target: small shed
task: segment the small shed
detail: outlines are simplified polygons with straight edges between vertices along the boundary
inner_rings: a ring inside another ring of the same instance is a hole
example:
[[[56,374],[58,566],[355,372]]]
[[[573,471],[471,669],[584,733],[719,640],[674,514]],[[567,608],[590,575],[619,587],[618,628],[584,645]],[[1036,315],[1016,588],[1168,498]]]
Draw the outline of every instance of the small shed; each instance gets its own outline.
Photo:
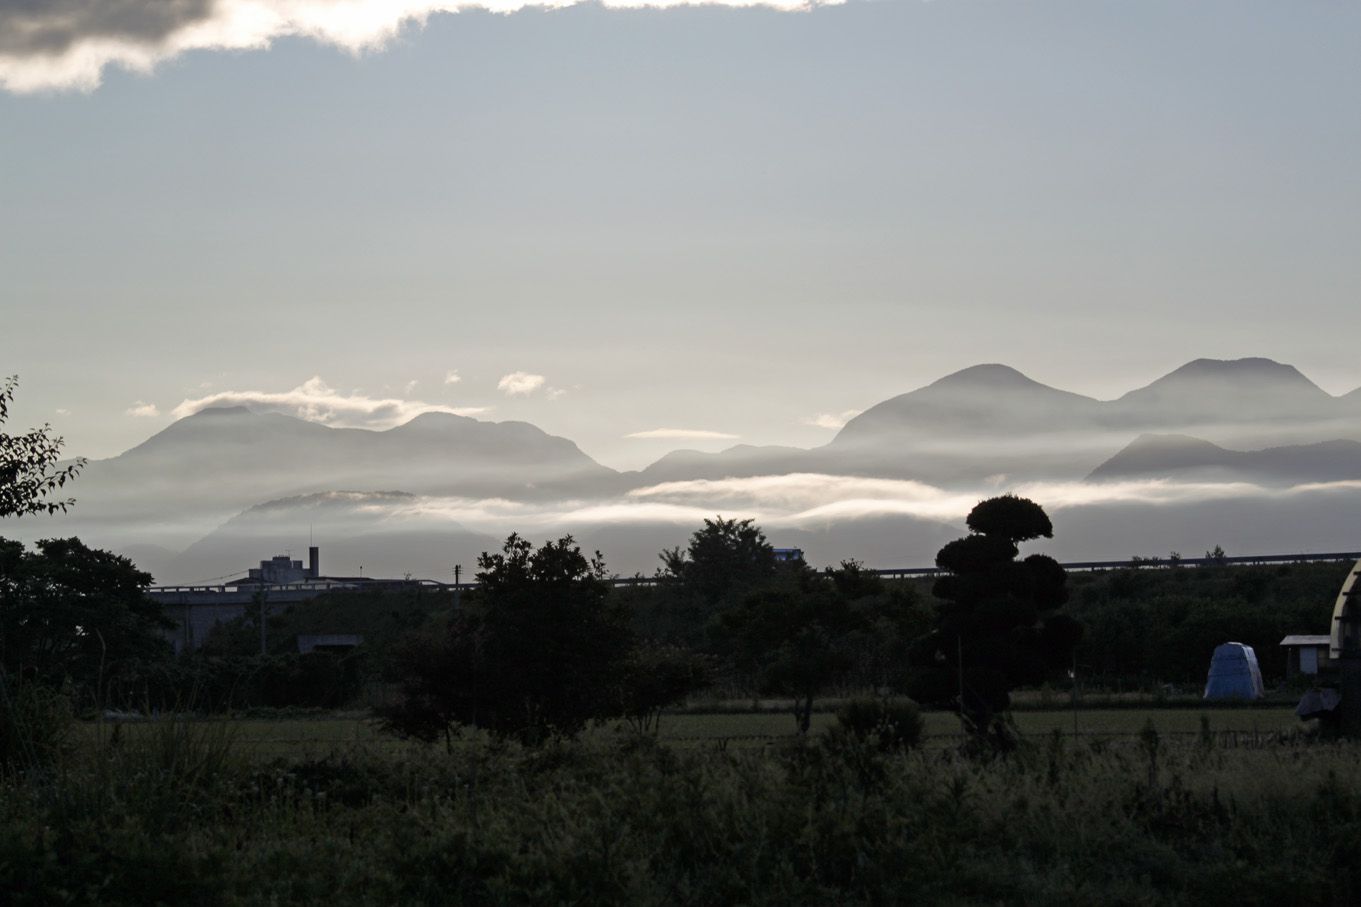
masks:
[[[1236,642],[1229,642],[1216,647],[1213,654],[1203,698],[1209,700],[1230,700],[1234,699],[1251,700],[1263,698],[1265,694],[1259,666],[1254,649],[1250,646]]]
[[[1300,674],[1314,676],[1329,668],[1331,664],[1330,653],[1330,635],[1288,635],[1279,643],[1287,652],[1287,678],[1292,678]]]

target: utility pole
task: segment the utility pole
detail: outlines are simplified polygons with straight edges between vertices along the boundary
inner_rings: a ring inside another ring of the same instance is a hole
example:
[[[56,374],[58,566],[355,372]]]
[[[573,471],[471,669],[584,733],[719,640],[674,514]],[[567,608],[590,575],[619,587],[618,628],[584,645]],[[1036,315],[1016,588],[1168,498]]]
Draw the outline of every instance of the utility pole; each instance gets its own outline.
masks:
[[[455,564],[453,570],[455,582],[454,587],[454,593],[453,606],[456,611],[460,609],[461,601],[461,583],[460,579],[461,571],[461,565]]]

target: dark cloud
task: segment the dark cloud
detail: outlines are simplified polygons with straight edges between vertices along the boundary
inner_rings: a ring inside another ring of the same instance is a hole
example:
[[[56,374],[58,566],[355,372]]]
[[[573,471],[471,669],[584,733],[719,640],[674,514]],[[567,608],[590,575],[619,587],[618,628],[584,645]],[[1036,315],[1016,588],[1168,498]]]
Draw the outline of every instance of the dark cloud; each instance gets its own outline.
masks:
[[[216,0],[0,0],[0,53],[18,56],[62,54],[81,42],[92,39],[115,40],[138,44],[156,45],[180,29],[210,19]]]

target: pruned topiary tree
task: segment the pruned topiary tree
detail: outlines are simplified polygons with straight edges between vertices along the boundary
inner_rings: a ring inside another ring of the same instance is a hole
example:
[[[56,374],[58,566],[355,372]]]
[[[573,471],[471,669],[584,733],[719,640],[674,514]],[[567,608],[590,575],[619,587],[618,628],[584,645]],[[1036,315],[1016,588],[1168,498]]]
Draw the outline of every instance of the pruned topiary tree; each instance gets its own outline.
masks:
[[[948,543],[937,553],[936,565],[947,572],[936,581],[933,592],[940,601],[935,628],[912,644],[909,692],[918,702],[954,709],[970,734],[1005,746],[1012,739],[1007,713],[1011,703],[1010,692],[1018,687],[1039,684],[1067,669],[1082,631],[1080,623],[1058,611],[1068,599],[1065,570],[1051,557],[1035,553],[1018,562],[1018,543],[1041,537],[1052,538],[1052,524],[1041,507],[1028,499],[1007,494],[980,502],[966,518],[971,535]]]

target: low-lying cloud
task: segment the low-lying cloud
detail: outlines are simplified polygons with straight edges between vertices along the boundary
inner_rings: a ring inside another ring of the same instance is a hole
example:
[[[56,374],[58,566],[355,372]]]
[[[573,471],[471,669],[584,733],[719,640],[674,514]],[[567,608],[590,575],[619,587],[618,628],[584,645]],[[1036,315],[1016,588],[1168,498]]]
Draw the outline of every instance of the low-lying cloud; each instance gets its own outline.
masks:
[[[546,383],[546,378],[542,375],[534,374],[521,371],[506,374],[498,381],[497,389],[510,396],[529,396],[541,388]]]
[[[476,9],[505,14],[531,8],[559,9],[576,5],[582,0],[455,0],[446,3],[421,0],[42,0],[0,0],[0,86],[16,93],[49,90],[91,90],[99,85],[108,66],[146,73],[164,61],[193,50],[267,49],[276,38],[303,37],[354,52],[381,48],[408,25],[422,26],[431,15]],[[605,8],[628,9],[708,5],[767,8],[790,11],[839,4],[840,0],[618,0],[594,0]]]
[[[125,410],[125,414],[133,417],[142,418],[152,418],[160,416],[159,408],[153,403],[147,403],[138,399],[132,406]]]
[[[659,428],[627,434],[623,437],[630,439],[659,440],[737,440],[739,435],[717,431],[700,429],[676,428]]]
[[[452,407],[415,400],[369,397],[357,392],[346,394],[331,388],[320,376],[314,376],[299,386],[285,392],[247,391],[225,391],[193,399],[185,399],[170,413],[178,419],[211,407],[244,406],[256,410],[277,412],[334,427],[384,429],[404,423],[424,412],[444,412],[464,416],[477,416],[487,412],[489,407]]]
[[[959,490],[942,488],[915,481],[804,473],[752,477],[668,482],[629,491],[629,499],[711,509],[742,509],[779,523],[802,524],[884,515],[910,516],[925,519],[958,522],[981,499],[998,493],[998,489]],[[1289,494],[1292,489],[1267,489],[1246,482],[1192,483],[1159,480],[1104,483],[1062,482],[1021,483],[1009,490],[1042,503],[1049,510],[1108,504],[1184,504],[1253,496]],[[1300,492],[1340,489],[1361,490],[1361,481],[1299,486]]]
[[[820,413],[803,420],[805,425],[832,430],[839,430],[854,417],[860,415],[861,410],[852,409],[836,413]]]
[[[520,502],[499,498],[479,499],[453,496],[353,495],[347,503],[377,522],[408,530],[414,524],[451,522],[473,530],[495,534],[513,531],[574,531],[600,525],[671,523],[697,527],[715,515],[754,519],[767,528],[808,528],[874,517],[908,517],[962,528],[964,516],[978,501],[997,492],[949,490],[918,482],[815,474],[792,474],[733,479],[669,482],[634,490],[620,498],[597,501]],[[1170,507],[1239,500],[1284,501],[1318,495],[1361,494],[1361,481],[1309,484],[1287,489],[1263,487],[1247,483],[1186,483],[1158,480],[1093,485],[1081,483],[1037,483],[1015,486],[1014,492],[1041,502],[1052,515],[1089,507],[1121,506]]]

